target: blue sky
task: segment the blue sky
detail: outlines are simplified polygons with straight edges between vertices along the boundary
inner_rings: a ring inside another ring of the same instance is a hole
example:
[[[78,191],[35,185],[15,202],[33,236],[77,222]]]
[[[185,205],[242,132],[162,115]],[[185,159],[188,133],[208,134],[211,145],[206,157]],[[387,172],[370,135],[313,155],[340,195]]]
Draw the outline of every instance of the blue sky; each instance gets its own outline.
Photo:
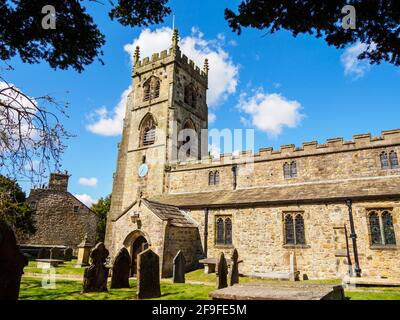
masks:
[[[355,134],[370,132],[374,135],[379,135],[381,131],[400,127],[398,123],[400,112],[400,68],[384,63],[378,66],[370,66],[356,61],[354,57],[362,45],[340,50],[327,46],[323,40],[307,36],[293,37],[285,31],[266,36],[262,31],[247,29],[239,36],[231,32],[224,18],[224,7],[234,8],[237,1],[192,1],[188,9],[188,1],[174,0],[170,2],[185,49],[200,59],[205,56],[216,57],[210,64],[216,86],[210,89],[212,98],[210,113],[216,116],[209,128],[255,128],[255,149],[292,143],[299,145],[305,141],[318,140],[321,144],[326,138],[339,137],[350,139]],[[71,172],[70,191],[86,201],[95,200],[110,193],[112,188],[112,176],[116,166],[117,146],[120,139],[118,132],[118,105],[121,101],[121,96],[131,83],[131,65],[128,44],[143,46],[145,52],[163,44],[172,24],[172,17],[167,18],[164,24],[151,26],[150,30],[125,28],[107,17],[108,7],[95,3],[88,3],[88,10],[106,36],[106,44],[103,49],[105,66],[96,61],[81,74],[74,71],[54,71],[46,64],[30,65],[24,64],[17,58],[10,62],[16,70],[6,75],[7,79],[30,96],[49,94],[61,100],[70,102],[69,119],[63,119],[66,129],[78,136],[66,142],[69,146],[63,158],[63,168]],[[101,133],[102,129],[92,130],[101,118],[116,126],[114,131]],[[30,186],[26,183],[21,183],[27,191]]]

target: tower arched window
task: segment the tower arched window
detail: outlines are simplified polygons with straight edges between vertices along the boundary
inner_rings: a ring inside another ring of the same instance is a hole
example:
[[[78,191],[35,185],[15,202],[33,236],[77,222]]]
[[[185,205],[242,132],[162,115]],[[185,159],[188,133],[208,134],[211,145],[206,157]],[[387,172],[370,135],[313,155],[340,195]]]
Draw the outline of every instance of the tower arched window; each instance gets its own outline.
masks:
[[[184,141],[180,142],[180,147],[184,144],[189,144],[187,143],[192,142],[189,146],[186,151],[186,156],[188,157],[192,155],[197,157],[197,141],[192,141],[191,140],[192,136],[194,140],[195,140],[196,133],[194,124],[193,123],[189,118],[185,123],[183,127],[184,139]]]
[[[143,85],[143,101],[146,101],[154,99],[159,97],[160,91],[160,79],[154,76],[151,76]]]
[[[220,180],[220,176],[219,171],[215,171],[214,176],[214,184],[217,185],[219,184]]]
[[[210,171],[212,172],[209,172],[208,183],[210,185],[214,185],[214,172]]]
[[[285,178],[290,178],[290,164],[288,163],[284,163],[283,169],[284,173],[284,178],[287,179]]]
[[[142,123],[140,131],[140,146],[147,146],[151,145],[155,143],[156,133],[156,124],[153,117],[149,113],[142,121]]]
[[[191,83],[187,85],[184,90],[184,102],[189,105],[193,107],[195,107],[197,102],[197,92],[195,86],[192,84],[194,83]]]
[[[296,161],[292,161],[290,165],[290,174],[292,178],[297,177],[297,168]]]

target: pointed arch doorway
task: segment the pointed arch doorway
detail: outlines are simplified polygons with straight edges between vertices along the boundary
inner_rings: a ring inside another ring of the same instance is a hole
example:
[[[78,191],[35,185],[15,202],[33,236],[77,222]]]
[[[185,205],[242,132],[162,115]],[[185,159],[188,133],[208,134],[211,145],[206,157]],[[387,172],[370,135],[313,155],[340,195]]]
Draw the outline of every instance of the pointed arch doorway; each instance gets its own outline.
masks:
[[[137,257],[142,251],[146,250],[149,246],[148,242],[144,236],[140,236],[136,238],[136,240],[132,243],[131,248],[131,276],[136,276],[137,272]]]

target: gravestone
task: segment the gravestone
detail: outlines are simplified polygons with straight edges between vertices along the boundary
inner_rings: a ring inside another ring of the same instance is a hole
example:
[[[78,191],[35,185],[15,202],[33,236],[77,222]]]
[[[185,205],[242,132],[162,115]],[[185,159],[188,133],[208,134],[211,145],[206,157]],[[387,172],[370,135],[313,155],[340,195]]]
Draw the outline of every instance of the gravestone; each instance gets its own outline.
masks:
[[[15,235],[11,227],[3,221],[0,221],[0,300],[6,300],[13,301],[18,300],[20,287],[21,276],[22,276],[24,267],[28,265],[28,261],[27,257],[23,255],[19,248],[18,248]]]
[[[90,253],[92,246],[92,244],[88,241],[88,237],[86,233],[85,236],[82,242],[77,246],[78,248],[78,254],[76,267],[88,266],[89,264]]]
[[[239,279],[238,260],[238,252],[236,248],[233,251],[231,259],[231,266],[230,281],[230,285],[232,286],[239,283]]]
[[[289,276],[289,280],[292,281],[299,281],[299,271],[297,271],[296,260],[295,253],[291,253],[290,256],[290,261]]]
[[[50,250],[45,248],[40,248],[38,252],[37,259],[49,259],[50,257]]]
[[[63,253],[60,248],[54,247],[50,249],[50,259],[61,260],[63,260],[64,256],[63,258]]]
[[[73,249],[69,247],[70,248],[66,248],[64,251],[64,260],[67,261],[71,261],[73,257]]]
[[[160,285],[159,256],[154,252],[151,249],[147,249],[138,255],[137,266],[137,295],[139,299],[157,298],[161,296]]]
[[[223,252],[221,252],[221,254],[219,256],[216,267],[217,283],[217,288],[220,289],[224,288],[228,286],[227,278],[228,274],[228,269],[226,260]]]
[[[112,289],[117,288],[129,288],[129,278],[131,259],[128,251],[126,248],[122,248],[118,253],[114,261],[112,270],[111,287]]]
[[[91,265],[85,269],[84,276],[83,289],[82,293],[93,292],[107,292],[107,281],[109,269],[105,265],[106,260],[110,252],[107,250],[102,242],[100,242],[91,250],[90,254],[91,260],[92,258]]]
[[[185,273],[186,261],[182,251],[179,251],[173,260],[173,283],[185,283]]]

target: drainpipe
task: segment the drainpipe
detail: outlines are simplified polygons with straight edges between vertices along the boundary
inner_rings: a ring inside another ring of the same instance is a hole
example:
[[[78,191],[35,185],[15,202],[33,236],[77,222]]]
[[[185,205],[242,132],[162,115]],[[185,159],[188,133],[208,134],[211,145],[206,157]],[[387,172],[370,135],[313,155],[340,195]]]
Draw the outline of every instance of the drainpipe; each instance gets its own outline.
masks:
[[[346,204],[348,207],[349,214],[350,228],[350,237],[352,240],[353,249],[354,255],[355,269],[354,269],[356,277],[361,277],[361,270],[359,265],[359,261],[357,245],[357,236],[355,232],[352,210],[352,201],[353,200],[350,199],[346,200]]]
[[[207,259],[208,249],[208,216],[209,212],[208,208],[205,208],[204,211],[204,254]]]
[[[233,175],[233,189],[236,190],[237,184],[237,165],[235,165],[230,169],[232,169]]]

